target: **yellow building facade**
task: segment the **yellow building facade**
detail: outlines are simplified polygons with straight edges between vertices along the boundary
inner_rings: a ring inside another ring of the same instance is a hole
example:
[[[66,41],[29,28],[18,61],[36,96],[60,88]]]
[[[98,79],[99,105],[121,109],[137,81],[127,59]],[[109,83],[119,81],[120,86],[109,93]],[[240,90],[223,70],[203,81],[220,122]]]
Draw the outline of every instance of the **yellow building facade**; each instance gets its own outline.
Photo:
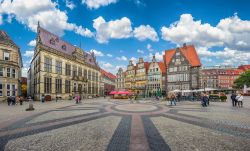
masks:
[[[19,47],[15,44],[7,34],[4,30],[0,30],[0,101],[6,100],[8,96],[16,96],[21,95],[21,76],[22,60]]]
[[[144,62],[142,58],[139,58],[139,62],[135,65],[133,63],[131,59],[127,67],[125,79],[125,89],[129,91],[134,93],[135,94],[143,95],[145,92],[146,87],[147,83],[147,69],[149,65],[149,63],[148,62]]]
[[[136,65],[136,69],[135,84],[135,89],[136,93],[140,95],[144,95],[145,93],[147,82],[147,72],[149,64],[148,62],[144,62],[143,59],[144,58],[139,58],[139,60],[137,64]]]
[[[72,45],[62,40],[57,36],[42,28],[39,25],[37,31],[37,42],[34,54],[28,75],[28,79],[29,83],[28,90],[29,95],[33,96],[35,100],[40,100],[42,96],[48,96],[53,99],[57,98],[64,99],[71,99],[78,94],[82,98],[91,98],[99,95],[100,91],[100,69],[96,61],[96,59],[93,53],[91,54],[85,52],[79,48]]]

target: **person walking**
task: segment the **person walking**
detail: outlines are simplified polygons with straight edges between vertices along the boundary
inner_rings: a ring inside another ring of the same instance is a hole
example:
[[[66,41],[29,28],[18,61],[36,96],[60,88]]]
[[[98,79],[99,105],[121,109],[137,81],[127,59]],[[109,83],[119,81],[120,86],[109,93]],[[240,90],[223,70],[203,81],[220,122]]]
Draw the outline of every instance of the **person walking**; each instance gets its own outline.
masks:
[[[45,101],[45,97],[43,93],[41,97],[41,102],[44,103]]]
[[[20,103],[20,96],[17,96],[16,99],[16,104]]]
[[[206,94],[204,93],[202,93],[201,100],[201,104],[203,107],[207,107],[208,99]]]
[[[22,95],[20,98],[20,105],[24,105],[23,104],[24,99]]]
[[[10,95],[8,98],[7,96],[7,102],[9,107],[11,104],[11,100]]]
[[[244,98],[242,93],[239,93],[236,98],[238,103],[239,108],[240,107],[243,107],[243,102]]]
[[[234,108],[237,104],[236,95],[237,97],[236,93],[233,92],[231,96],[232,104],[232,105]]]
[[[176,105],[176,96],[173,92],[171,95],[171,105],[174,105],[172,104]]]

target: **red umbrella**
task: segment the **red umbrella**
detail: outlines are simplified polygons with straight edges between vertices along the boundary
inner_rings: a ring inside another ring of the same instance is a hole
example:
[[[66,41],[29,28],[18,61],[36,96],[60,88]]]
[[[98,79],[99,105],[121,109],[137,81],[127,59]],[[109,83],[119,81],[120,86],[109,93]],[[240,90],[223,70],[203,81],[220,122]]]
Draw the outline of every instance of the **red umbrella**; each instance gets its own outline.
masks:
[[[120,91],[116,94],[131,94],[127,91]]]
[[[117,94],[117,91],[111,91],[112,92],[108,93],[112,95]]]

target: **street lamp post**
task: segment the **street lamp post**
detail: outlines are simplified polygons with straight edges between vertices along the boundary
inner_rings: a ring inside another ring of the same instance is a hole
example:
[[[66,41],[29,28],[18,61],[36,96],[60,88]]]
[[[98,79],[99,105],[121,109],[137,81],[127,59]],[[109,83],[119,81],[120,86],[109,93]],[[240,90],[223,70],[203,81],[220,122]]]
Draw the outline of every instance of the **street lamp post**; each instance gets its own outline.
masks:
[[[57,95],[57,89],[56,91],[56,103],[58,98]]]
[[[204,94],[205,92],[206,82],[204,80],[203,84],[204,88]]]

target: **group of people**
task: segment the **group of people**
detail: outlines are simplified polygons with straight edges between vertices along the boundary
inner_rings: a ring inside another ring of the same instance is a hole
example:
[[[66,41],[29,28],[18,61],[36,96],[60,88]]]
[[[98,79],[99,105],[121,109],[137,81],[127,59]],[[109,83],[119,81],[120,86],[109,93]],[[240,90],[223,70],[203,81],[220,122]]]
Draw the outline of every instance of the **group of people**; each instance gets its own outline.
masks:
[[[14,105],[18,105],[16,104],[20,103],[20,105],[23,105],[24,98],[21,96],[11,96],[7,97],[7,100],[8,106]]]
[[[231,98],[232,102],[232,106],[234,107],[238,106],[239,107],[243,107],[243,102],[244,98],[242,93],[239,93],[235,94],[237,93],[232,93]]]
[[[209,95],[206,93],[202,93],[201,98],[201,103],[202,107],[208,107],[209,105],[210,100],[209,99]]]

